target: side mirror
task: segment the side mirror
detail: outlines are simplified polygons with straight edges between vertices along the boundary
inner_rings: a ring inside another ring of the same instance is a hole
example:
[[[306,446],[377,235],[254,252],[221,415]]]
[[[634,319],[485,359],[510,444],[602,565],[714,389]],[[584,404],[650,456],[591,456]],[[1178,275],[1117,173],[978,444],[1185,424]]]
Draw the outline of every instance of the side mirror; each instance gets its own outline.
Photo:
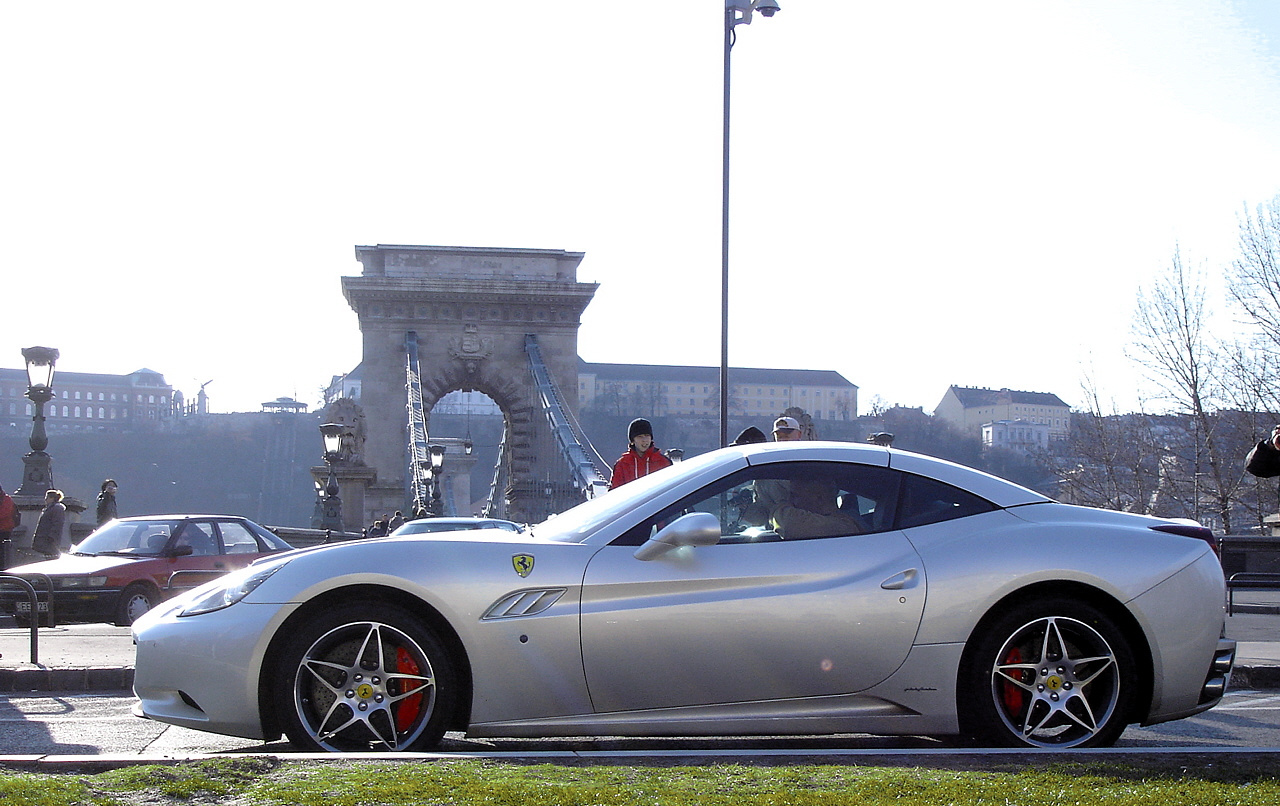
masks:
[[[169,549],[166,553],[167,556],[174,557],[191,556],[194,552],[193,546],[188,545],[175,545]]]
[[[684,546],[704,546],[718,543],[722,535],[720,522],[716,516],[706,512],[693,512],[680,517],[662,529],[653,537],[635,551],[634,558],[646,561],[662,556],[673,549]]]

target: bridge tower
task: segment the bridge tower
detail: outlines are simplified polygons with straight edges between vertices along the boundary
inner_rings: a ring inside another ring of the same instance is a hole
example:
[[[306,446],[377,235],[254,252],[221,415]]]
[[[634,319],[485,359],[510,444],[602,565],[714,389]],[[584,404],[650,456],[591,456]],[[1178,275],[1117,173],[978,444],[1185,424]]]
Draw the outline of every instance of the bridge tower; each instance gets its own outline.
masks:
[[[505,490],[505,517],[520,521],[540,520],[545,514],[545,485],[568,478],[564,458],[556,451],[531,369],[526,337],[533,335],[564,406],[577,413],[577,337],[581,316],[599,285],[576,281],[583,253],[552,250],[390,245],[356,246],[362,275],[342,277],[343,294],[358,316],[363,342],[361,405],[366,416],[365,462],[376,470],[377,481],[366,493],[366,524],[372,515],[403,508],[409,465],[406,405],[406,333],[416,333],[423,408],[428,414],[438,399],[455,390],[478,391],[493,399],[503,411],[505,426]]]

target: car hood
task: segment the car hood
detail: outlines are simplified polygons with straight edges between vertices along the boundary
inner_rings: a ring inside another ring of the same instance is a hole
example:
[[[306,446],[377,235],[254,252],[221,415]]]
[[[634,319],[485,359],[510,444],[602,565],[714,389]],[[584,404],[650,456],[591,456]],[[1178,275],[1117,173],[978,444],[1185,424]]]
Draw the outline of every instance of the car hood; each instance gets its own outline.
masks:
[[[372,544],[416,542],[429,543],[496,543],[541,546],[557,542],[533,536],[528,530],[518,533],[499,528],[484,529],[469,529],[453,531],[351,539],[305,547],[261,557],[254,563],[272,562],[284,558],[292,558],[304,555],[337,551],[360,551]]]
[[[96,556],[63,554],[57,559],[41,561],[9,569],[6,573],[19,575],[26,574],[43,574],[51,576],[84,575],[91,575],[119,567],[131,565],[141,560],[156,559],[155,557],[140,557],[133,559],[118,556],[102,555]]]

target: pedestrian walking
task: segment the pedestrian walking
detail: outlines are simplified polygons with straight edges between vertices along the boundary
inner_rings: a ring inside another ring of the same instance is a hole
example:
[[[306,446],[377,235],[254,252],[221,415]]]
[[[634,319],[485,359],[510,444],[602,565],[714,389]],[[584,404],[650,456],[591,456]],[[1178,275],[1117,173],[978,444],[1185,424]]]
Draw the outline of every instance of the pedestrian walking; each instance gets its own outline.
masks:
[[[37,522],[32,541],[32,549],[41,554],[47,559],[55,559],[60,555],[62,536],[64,527],[66,507],[62,502],[64,496],[61,490],[51,489],[46,492],[45,505]]]
[[[118,487],[114,479],[107,479],[102,482],[97,500],[96,517],[96,525],[100,527],[109,521],[118,517],[116,494]]]

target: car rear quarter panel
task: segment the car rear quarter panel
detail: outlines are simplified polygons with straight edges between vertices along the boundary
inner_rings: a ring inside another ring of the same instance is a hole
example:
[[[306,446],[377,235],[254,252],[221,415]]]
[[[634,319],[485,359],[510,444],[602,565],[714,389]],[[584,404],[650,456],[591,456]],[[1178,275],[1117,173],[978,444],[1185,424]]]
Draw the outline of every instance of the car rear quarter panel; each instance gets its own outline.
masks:
[[[908,534],[921,555],[930,583],[919,644],[966,642],[975,626],[997,603],[1021,589],[1043,583],[1065,581],[1087,585],[1125,605],[1206,556],[1217,564],[1205,542],[1152,531],[1147,526],[1157,520],[1048,503],[1013,508],[909,530]],[[1207,620],[1215,607],[1222,612],[1221,571],[1216,588],[1206,579],[1183,593],[1197,602],[1194,610]],[[1150,633],[1151,624],[1143,624],[1149,643],[1163,637]],[[1219,618],[1211,630],[1222,626]]]
[[[1204,709],[1200,704],[1200,692],[1222,633],[1225,584],[1220,564],[1211,552],[1206,552],[1199,559],[1128,603],[1131,611],[1150,638],[1154,676],[1151,709],[1145,721],[1150,723],[1183,717]]]

